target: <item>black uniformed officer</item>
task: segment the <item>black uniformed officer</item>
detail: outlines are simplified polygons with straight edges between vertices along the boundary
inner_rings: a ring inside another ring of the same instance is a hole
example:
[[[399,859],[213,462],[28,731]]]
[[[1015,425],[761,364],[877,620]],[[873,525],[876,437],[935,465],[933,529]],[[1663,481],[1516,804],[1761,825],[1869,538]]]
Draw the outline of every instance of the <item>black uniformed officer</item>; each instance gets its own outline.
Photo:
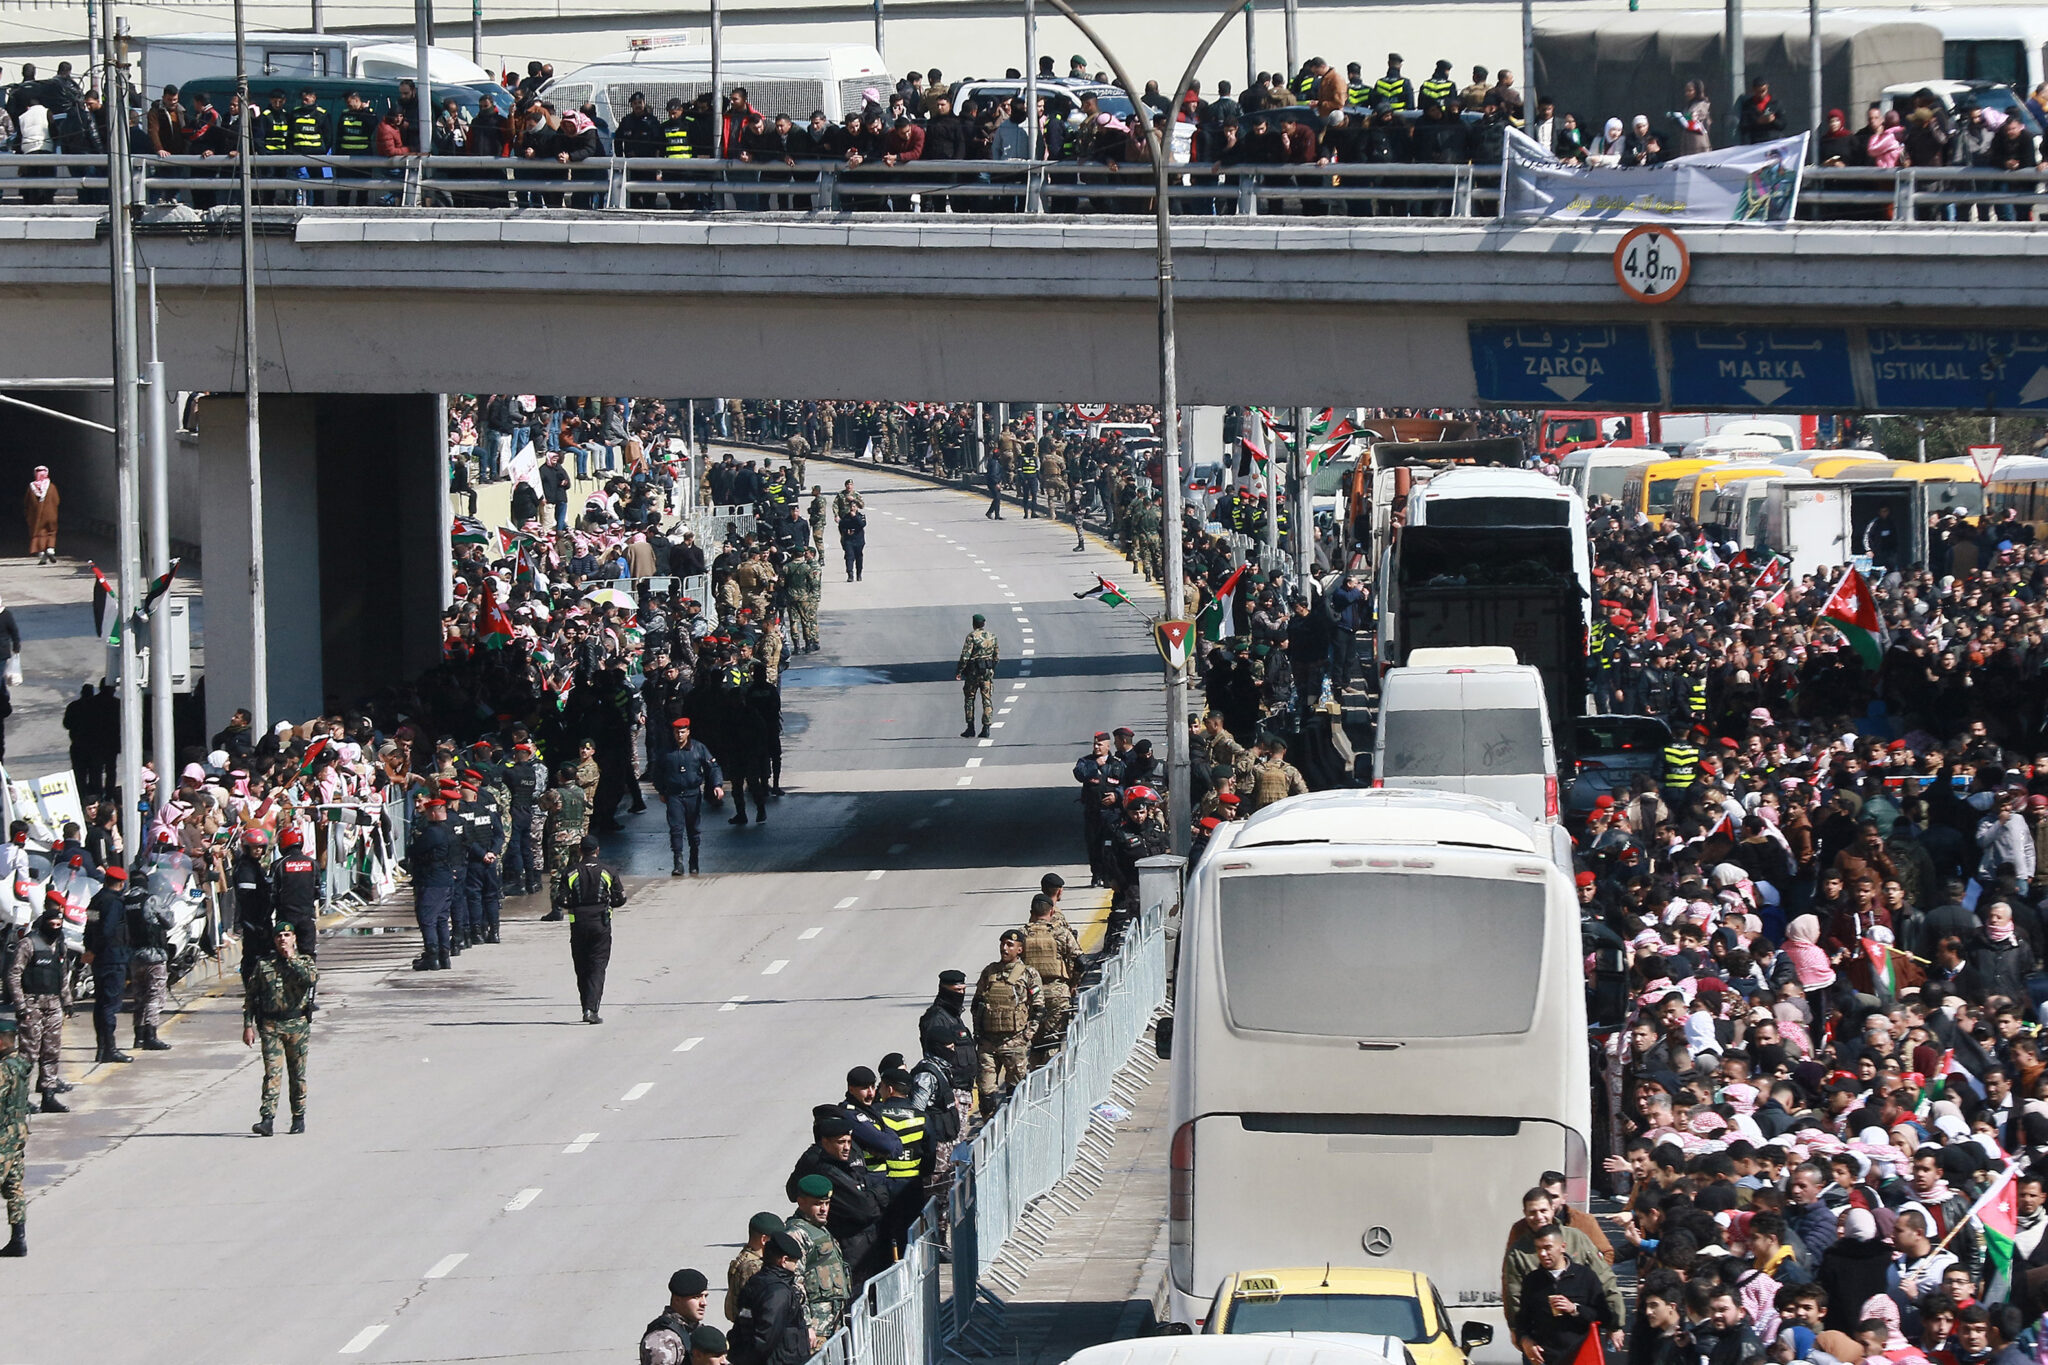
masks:
[[[698,873],[700,845],[699,821],[703,791],[708,779],[715,800],[724,798],[724,778],[718,763],[702,743],[692,738],[690,718],[682,717],[672,721],[675,745],[656,760],[651,777],[654,787],[664,801],[672,853],[672,877]]]
[[[415,971],[444,970],[451,968],[451,915],[458,892],[457,883],[465,873],[465,854],[448,823],[446,802],[436,797],[421,803],[421,814],[411,833],[408,849],[415,900],[416,919],[422,934],[422,955],[412,963]]]
[[[117,863],[104,870],[105,885],[90,901],[83,942],[84,951],[92,969],[94,990],[94,1021],[97,1044],[96,1061],[103,1063],[127,1063],[133,1058],[117,1049],[118,1012],[126,994],[131,948],[124,898],[127,878],[126,870]]]
[[[541,837],[535,823],[544,824],[545,817],[538,809],[538,802],[547,789],[546,766],[537,759],[530,742],[514,745],[514,761],[505,769],[511,804],[511,837],[501,881],[516,895],[531,895],[540,891],[542,878]]]
[[[580,844],[580,861],[563,876],[556,897],[556,906],[566,912],[570,928],[570,945],[584,1023],[601,1024],[599,1012],[612,941],[611,911],[626,904],[623,882],[616,872],[598,863],[599,842],[595,836],[585,836]]]
[[[735,1312],[734,1328],[729,1337],[732,1365],[802,1365],[821,1344],[809,1328],[797,1276],[803,1257],[803,1246],[785,1231],[769,1235],[763,1266],[742,1289]]]
[[[259,826],[244,831],[241,838],[242,852],[232,866],[230,880],[235,889],[237,930],[241,940],[241,975],[245,983],[250,979],[257,960],[270,951],[274,919],[273,888],[265,860],[269,851],[270,839],[268,831]]]
[[[496,804],[487,793],[481,793],[482,776],[475,768],[468,768],[462,775],[462,829],[468,845],[468,863],[464,892],[468,924],[458,937],[466,936],[464,946],[499,942],[498,926],[502,899],[502,885],[499,873],[498,854],[504,835]]]
[[[321,877],[317,863],[304,846],[303,834],[296,827],[288,827],[277,835],[280,855],[272,870],[275,921],[280,925],[289,924],[295,932],[300,948],[308,958],[317,960],[318,933],[317,918]]]

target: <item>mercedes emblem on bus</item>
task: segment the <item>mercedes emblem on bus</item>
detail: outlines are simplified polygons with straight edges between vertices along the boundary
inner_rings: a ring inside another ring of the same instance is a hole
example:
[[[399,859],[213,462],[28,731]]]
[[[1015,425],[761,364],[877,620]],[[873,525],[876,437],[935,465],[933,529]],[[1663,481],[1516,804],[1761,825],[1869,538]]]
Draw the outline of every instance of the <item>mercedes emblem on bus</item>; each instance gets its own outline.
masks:
[[[1393,1245],[1393,1236],[1388,1228],[1376,1224],[1366,1230],[1361,1239],[1361,1245],[1367,1254],[1377,1257],[1384,1256],[1390,1252]]]

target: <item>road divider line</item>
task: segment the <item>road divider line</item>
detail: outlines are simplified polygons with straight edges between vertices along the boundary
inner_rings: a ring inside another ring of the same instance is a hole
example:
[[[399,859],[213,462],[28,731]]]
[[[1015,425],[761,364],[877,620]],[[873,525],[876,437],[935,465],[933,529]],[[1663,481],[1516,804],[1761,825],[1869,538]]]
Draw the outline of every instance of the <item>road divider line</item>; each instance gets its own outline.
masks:
[[[986,738],[978,741],[978,747],[992,747],[994,742],[993,738]],[[992,724],[990,728],[994,728]]]
[[[701,1035],[684,1039],[672,1050],[679,1053],[691,1051],[704,1040]]]
[[[832,907],[836,910],[843,910],[852,908],[858,901],[860,897],[854,896],[849,896],[841,899]]]
[[[973,780],[973,774],[960,776],[956,782],[956,787],[965,787],[970,786]]]
[[[564,1154],[578,1154],[587,1149],[591,1143],[595,1141],[599,1134],[593,1132],[581,1134],[563,1149]]]
[[[966,760],[964,767],[971,769],[981,766],[983,760],[979,755]]]
[[[741,1003],[749,999],[748,995],[738,995],[728,999],[726,1003],[719,1007],[719,1012],[726,1012],[735,1011]]]
[[[991,729],[1004,727],[1005,722],[1001,721],[995,721],[990,724]],[[984,744],[991,744],[993,741],[983,741]],[[1002,714],[1008,714],[1007,709]]]
[[[1003,715],[1005,716],[1012,713],[1013,707],[1006,706],[999,708],[998,715]]]
[[[800,941],[806,941],[814,939],[822,932],[822,926],[815,926],[807,929],[798,936]]]
[[[868,871],[865,880],[870,881],[878,881],[882,879],[885,874],[885,869],[876,869]]]
[[[365,1328],[340,1349],[340,1354],[358,1354],[363,1351],[387,1330],[389,1324],[377,1324]]]
[[[468,1253],[453,1253],[443,1258],[427,1271],[424,1278],[431,1280],[445,1277],[468,1257]],[[593,1133],[590,1137],[596,1137]]]
[[[542,1190],[537,1187],[522,1189],[503,1207],[505,1212],[515,1212],[525,1209],[538,1197]]]
[[[1024,689],[1026,684],[1023,680],[1013,681],[1013,690],[1020,691]]]
[[[777,975],[788,965],[789,960],[785,959],[776,959],[763,969],[762,975]]]
[[[653,1082],[641,1082],[633,1086],[622,1098],[621,1103],[634,1102],[645,1096],[653,1087]]]

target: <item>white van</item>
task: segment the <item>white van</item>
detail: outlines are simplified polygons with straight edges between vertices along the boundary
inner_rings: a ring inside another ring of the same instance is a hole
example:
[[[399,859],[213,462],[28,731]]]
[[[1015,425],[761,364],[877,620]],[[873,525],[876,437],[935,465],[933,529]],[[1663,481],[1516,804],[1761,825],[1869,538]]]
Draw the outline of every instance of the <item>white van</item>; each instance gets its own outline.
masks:
[[[251,80],[300,78],[390,80],[415,76],[417,49],[412,38],[296,32],[253,32],[246,35],[245,48]],[[234,75],[236,68],[233,35],[214,33],[176,33],[142,36],[134,40],[142,55],[142,88],[156,94],[162,87]],[[495,72],[445,48],[429,47],[428,68],[433,86],[495,85]]]
[[[771,117],[786,113],[801,127],[815,109],[835,123],[862,107],[864,89],[875,88],[884,106],[895,85],[875,48],[856,45],[726,44],[721,49],[719,78],[726,91],[744,86],[751,104]],[[573,108],[589,100],[612,128],[628,110],[631,93],[645,93],[648,107],[659,115],[671,97],[690,103],[711,84],[709,44],[669,38],[638,39],[632,49],[606,56],[551,81],[541,93],[561,108]]]
[[[1580,448],[1566,455],[1560,463],[1560,481],[1590,503],[1597,497],[1612,501],[1619,498],[1629,470],[1663,457],[1660,450],[1641,447],[1600,446]]]
[[[1164,1335],[1116,1341],[1086,1348],[1067,1359],[1066,1365],[1414,1365],[1413,1356],[1402,1341],[1385,1335],[1330,1333],[1291,1337],[1256,1335]]]
[[[1517,663],[1511,646],[1412,650],[1408,665],[1389,669],[1382,679],[1373,773],[1375,787],[1469,793],[1497,801],[1542,824],[1555,825],[1559,815],[1558,763],[1541,674],[1536,667]]]

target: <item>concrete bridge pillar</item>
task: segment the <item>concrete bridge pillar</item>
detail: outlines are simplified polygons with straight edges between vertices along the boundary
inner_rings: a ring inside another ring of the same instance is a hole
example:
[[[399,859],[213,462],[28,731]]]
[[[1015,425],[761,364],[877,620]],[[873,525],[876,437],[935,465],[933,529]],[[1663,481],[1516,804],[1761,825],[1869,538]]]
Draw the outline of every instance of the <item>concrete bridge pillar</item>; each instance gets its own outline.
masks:
[[[301,722],[377,689],[412,679],[439,658],[438,608],[445,530],[438,522],[447,461],[436,445],[433,395],[267,394],[261,402],[268,681],[270,718]],[[206,590],[205,653],[209,733],[249,700],[255,609],[249,582],[251,493],[244,450],[244,405],[238,394],[203,399],[199,415],[202,549]]]

